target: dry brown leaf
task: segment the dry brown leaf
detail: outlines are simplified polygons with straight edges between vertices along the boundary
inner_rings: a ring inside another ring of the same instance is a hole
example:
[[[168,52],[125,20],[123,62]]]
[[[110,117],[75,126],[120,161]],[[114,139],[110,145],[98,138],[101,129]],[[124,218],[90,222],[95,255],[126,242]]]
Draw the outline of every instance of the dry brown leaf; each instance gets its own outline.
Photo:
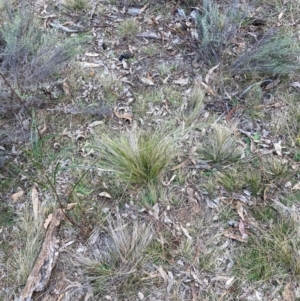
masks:
[[[161,276],[164,280],[165,281],[167,281],[168,277],[166,272],[163,270],[162,266],[160,266],[156,267],[156,268]]]
[[[299,182],[295,184],[292,188],[292,190],[300,190],[300,182]]]
[[[116,107],[114,109],[114,113],[118,118],[123,119],[129,120],[130,124],[131,122],[132,124],[133,116],[131,113],[119,114]]]
[[[51,215],[50,213],[44,223],[44,225],[43,225],[45,229],[47,229],[49,224],[50,224],[50,223],[52,219],[53,215],[51,212]]]
[[[77,204],[75,203],[70,203],[68,204],[67,205],[66,210],[70,210],[74,208]]]
[[[277,155],[281,157],[282,155],[282,150],[281,143],[282,141],[277,142],[279,143],[274,143],[274,148]]]
[[[38,196],[38,191],[36,186],[33,186],[31,194],[31,198],[33,209],[33,213],[35,221],[38,221],[39,216],[39,212],[40,202]]]
[[[151,32],[147,31],[149,32],[145,32],[137,34],[136,37],[146,38],[153,39],[159,39],[160,41],[161,37],[161,36],[153,32]]]
[[[281,81],[280,79],[277,79],[268,84],[265,88],[265,90],[269,90],[272,89],[278,85]]]
[[[219,64],[215,66],[210,69],[207,74],[205,78],[205,83],[208,84],[209,83],[209,79],[213,72],[213,71],[219,67]]]
[[[189,234],[188,230],[181,225],[180,226],[180,227],[182,230],[185,236],[190,240],[192,240],[192,238]]]
[[[25,191],[21,190],[15,193],[10,197],[11,201],[15,202],[17,201],[23,196],[24,192]]]
[[[107,198],[111,199],[112,198],[111,195],[104,191],[98,194],[100,195],[98,196]]]
[[[70,95],[70,88],[67,82],[65,80],[62,85],[62,87],[64,91],[64,92],[66,95]]]
[[[237,211],[242,220],[244,220],[244,209],[242,205],[242,203],[238,202],[236,206]]]
[[[95,121],[89,124],[88,127],[91,128],[95,127],[96,126],[104,124],[104,121],[102,120],[100,121]]]
[[[97,57],[101,55],[99,53],[91,52],[86,52],[85,55],[89,57]]]
[[[174,84],[177,84],[181,86],[184,86],[188,84],[189,80],[188,78],[182,78],[182,77],[178,79],[173,81]]]
[[[282,294],[283,300],[284,301],[295,301],[295,294],[293,286],[294,285],[290,282],[291,283],[287,283]]]
[[[242,219],[240,219],[239,225],[239,229],[240,233],[244,239],[245,233],[245,229],[244,224]]]
[[[190,159],[189,158],[185,160],[171,169],[171,171],[173,171],[181,168],[185,166],[190,163]]]
[[[227,229],[223,234],[224,236],[229,238],[232,239],[245,243],[247,243],[247,240],[243,238],[239,235],[237,235],[228,231]]]
[[[88,62],[81,62],[80,65],[84,68],[90,68],[99,67],[101,64],[92,63]]]
[[[46,123],[45,125],[44,123],[43,128],[39,129],[39,134],[43,134],[47,129]]]
[[[148,85],[153,86],[154,84],[153,80],[148,76],[149,77],[140,77],[140,79],[143,83]]]

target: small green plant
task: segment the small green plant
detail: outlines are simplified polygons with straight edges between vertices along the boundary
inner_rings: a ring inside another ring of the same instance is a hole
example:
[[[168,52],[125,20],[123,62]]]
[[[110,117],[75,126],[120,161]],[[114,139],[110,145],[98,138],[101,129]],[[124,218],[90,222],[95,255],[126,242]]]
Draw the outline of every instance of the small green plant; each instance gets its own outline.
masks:
[[[300,52],[300,46],[296,38],[292,33],[272,30],[271,30],[265,34],[261,40],[239,57],[232,65],[232,71],[236,73],[255,73],[271,75],[286,75],[295,73],[300,70],[300,62],[299,58]]]
[[[283,160],[274,156],[271,157],[263,159],[263,166],[266,177],[270,179],[284,180],[289,174],[290,170],[288,164]]]
[[[120,37],[121,38],[131,38],[135,36],[138,32],[138,27],[136,21],[135,21],[131,19],[128,19],[123,21],[118,25],[117,30]]]
[[[237,168],[232,168],[229,170],[227,170],[221,173],[217,176],[217,182],[223,186],[228,192],[232,192],[241,190],[245,184],[244,180],[241,173],[239,172]]]
[[[111,134],[107,135],[103,135],[98,147],[100,154],[100,164],[116,173],[123,182],[131,184],[143,185],[144,184],[156,182],[159,176],[170,164],[176,154],[173,140],[170,136],[166,135],[164,131],[158,130],[152,134],[133,129],[132,131],[122,136],[117,135],[113,136]]]
[[[253,196],[255,196],[259,195],[262,191],[264,187],[264,183],[262,181],[262,177],[260,173],[253,170],[249,170],[249,172],[246,172],[245,179],[245,184],[250,190]]]
[[[238,161],[241,157],[242,153],[242,149],[239,145],[236,138],[233,136],[231,131],[227,128],[217,124],[214,124],[212,128],[206,135],[202,144],[198,151],[201,157],[204,159],[214,163],[225,163],[234,162]]]
[[[290,220],[285,220],[280,218],[273,224],[270,223],[270,228],[259,236],[250,236],[247,246],[239,248],[239,253],[236,259],[236,263],[232,270],[241,278],[251,282],[272,280],[284,278],[288,271],[298,278],[300,274],[300,259],[298,253],[300,242],[297,232],[297,226]]]

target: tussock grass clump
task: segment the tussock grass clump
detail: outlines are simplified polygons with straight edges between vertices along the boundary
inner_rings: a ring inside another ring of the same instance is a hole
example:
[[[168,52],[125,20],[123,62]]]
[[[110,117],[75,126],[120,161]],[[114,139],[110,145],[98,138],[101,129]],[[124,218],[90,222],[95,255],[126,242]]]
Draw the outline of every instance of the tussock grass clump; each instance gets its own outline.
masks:
[[[287,273],[291,273],[298,278],[300,274],[300,258],[298,253],[300,241],[297,231],[298,226],[292,220],[286,220],[282,218],[277,218],[279,219],[272,224],[270,221],[270,228],[263,233],[260,237],[254,236],[250,236],[247,246],[240,248],[233,271],[242,279],[250,282],[274,280],[276,279],[285,278]]]
[[[100,150],[100,164],[115,172],[122,181],[126,183],[141,185],[155,182],[163,171],[165,171],[175,156],[176,152],[175,151],[174,141],[170,135],[166,135],[164,131],[158,130],[153,133],[148,133],[137,130],[133,130],[125,134],[112,136],[113,134],[108,135],[108,134],[102,136],[98,149]]]
[[[231,3],[226,11],[222,12],[217,3],[217,1],[211,0],[204,0],[203,3],[202,10],[196,21],[199,35],[200,45],[200,51],[204,57],[209,63],[214,64],[219,62],[224,50],[227,46],[231,39],[235,36],[238,31],[240,27],[241,22],[243,19],[243,15],[238,9],[238,5],[239,1],[235,0]]]
[[[300,46],[295,36],[290,32],[270,30],[252,47],[248,50],[235,61],[232,66],[232,71],[240,73],[253,73],[275,75],[287,75],[298,72],[300,69]]]
[[[117,28],[118,33],[121,38],[131,38],[135,36],[138,32],[138,27],[136,21],[135,21],[131,19],[127,19],[129,20],[125,20],[120,23]]]
[[[149,257],[146,253],[147,248],[152,241],[153,235],[150,227],[139,221],[135,221],[130,223],[123,221],[117,209],[115,221],[110,217],[108,221],[109,234],[104,244],[101,248],[100,252],[93,252],[90,258],[80,258],[79,261],[82,265],[86,274],[94,289],[94,294],[98,296],[103,296],[103,294],[111,294],[116,295],[122,298],[136,295],[140,290],[144,290],[148,288],[152,285],[154,280],[148,276],[150,271]]]
[[[242,149],[238,143],[238,140],[234,137],[232,133],[228,128],[216,124],[212,126],[212,130],[207,133],[198,151],[198,152],[202,158],[211,162],[216,163],[223,163],[236,162],[241,158],[242,154]]]

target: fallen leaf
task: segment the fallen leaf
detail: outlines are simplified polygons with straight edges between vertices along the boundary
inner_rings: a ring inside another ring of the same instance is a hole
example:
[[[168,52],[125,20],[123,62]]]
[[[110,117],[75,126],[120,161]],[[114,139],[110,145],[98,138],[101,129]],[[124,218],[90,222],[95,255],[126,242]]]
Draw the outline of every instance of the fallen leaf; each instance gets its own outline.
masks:
[[[299,182],[293,186],[292,189],[293,190],[300,190],[300,182]]]
[[[205,83],[208,84],[209,83],[209,79],[213,72],[213,71],[219,67],[219,64],[215,66],[210,69],[209,70],[205,78]]]
[[[167,281],[168,277],[166,272],[163,270],[162,266],[160,266],[156,267],[156,268],[161,276],[164,280],[165,281]]]
[[[244,238],[239,235],[237,235],[228,231],[227,229],[223,234],[224,236],[229,238],[232,239],[242,242],[247,243],[247,239]]]
[[[290,281],[290,283],[286,284],[286,286],[285,286],[282,294],[283,300],[284,301],[295,301],[295,295],[293,287],[293,285]]]
[[[130,124],[132,122],[133,116],[131,113],[119,114],[116,107],[114,109],[114,113],[118,118],[123,119],[129,120]]]
[[[23,196],[24,192],[25,191],[21,190],[13,194],[10,198],[13,202],[16,202],[17,201]]]
[[[192,238],[189,234],[188,230],[181,225],[180,226],[184,234],[188,239],[192,240]]]
[[[47,127],[45,123],[43,126],[43,128],[39,129],[39,133],[42,134],[47,130]]]
[[[274,143],[274,148],[277,155],[281,157],[282,155],[282,150],[281,143],[282,141],[277,142],[279,143]]]
[[[173,81],[174,84],[179,84],[177,85],[183,86],[187,85],[189,80],[188,78],[182,78],[182,77],[178,79]]]
[[[277,79],[268,84],[265,88],[265,90],[269,90],[277,86],[281,81],[280,79]]]
[[[238,213],[242,220],[244,220],[244,209],[242,205],[242,203],[238,202],[237,201],[236,207],[235,207]]]
[[[149,32],[145,32],[137,34],[136,37],[146,38],[153,39],[159,39],[160,41],[161,37],[161,36],[153,32],[151,32],[147,31]]]
[[[96,53],[92,52],[94,53],[86,52],[85,55],[89,57],[97,57],[101,55],[98,53]]]
[[[281,20],[283,16],[284,12],[285,11],[281,12],[278,16],[278,20]]]
[[[76,203],[69,203],[68,205],[67,203],[66,210],[70,210],[74,208],[76,205]]]
[[[96,126],[104,124],[104,121],[102,120],[100,121],[95,121],[89,124],[88,127],[91,128],[95,127]]]
[[[143,83],[148,85],[153,86],[154,84],[153,80],[149,77],[140,77],[140,79]]]
[[[181,168],[185,166],[190,163],[190,159],[189,158],[185,160],[171,169],[171,171],[173,171]]]
[[[239,225],[239,229],[240,233],[242,236],[242,238],[245,234],[245,231],[244,224],[242,219],[240,219]]]
[[[104,191],[100,193],[99,192],[99,196],[111,199],[112,198],[111,195]]]
[[[51,215],[50,213],[44,223],[44,225],[43,225],[45,229],[47,229],[49,224],[50,224],[50,223],[52,219],[53,215],[51,212]]]
[[[99,67],[101,64],[92,63],[88,62],[81,62],[80,65],[84,68],[88,68]]]
[[[33,207],[33,212],[34,218],[36,222],[38,221],[39,213],[40,202],[38,196],[38,191],[36,186],[33,186],[31,193],[31,199]]]
[[[235,279],[235,276],[232,277],[225,282],[225,288],[227,289],[231,287]]]

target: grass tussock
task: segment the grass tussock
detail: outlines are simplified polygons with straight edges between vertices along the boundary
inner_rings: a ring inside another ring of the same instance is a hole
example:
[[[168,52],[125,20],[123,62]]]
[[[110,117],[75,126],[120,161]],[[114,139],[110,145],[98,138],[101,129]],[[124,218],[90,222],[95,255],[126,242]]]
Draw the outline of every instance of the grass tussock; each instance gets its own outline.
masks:
[[[116,219],[108,218],[108,224],[109,236],[99,252],[94,252],[88,259],[87,257],[79,259],[89,280],[94,288],[95,295],[100,296],[107,294],[119,296],[121,298],[132,296],[136,296],[139,291],[145,291],[149,286],[153,285],[154,280],[149,277],[150,270],[149,260],[149,256],[145,253],[153,238],[153,234],[150,226],[146,226],[145,224],[138,221],[131,223],[124,221],[117,209],[116,214]]]
[[[125,183],[136,185],[144,185],[144,184],[156,182],[159,176],[165,171],[176,155],[175,143],[172,137],[163,131],[159,130],[153,133],[143,132],[139,130],[133,130],[122,135],[102,135],[98,148],[100,152],[100,165],[113,171]]]
[[[227,163],[234,162],[238,161],[241,157],[243,152],[242,148],[238,142],[238,140],[232,133],[229,129],[220,125],[214,124],[212,128],[206,135],[203,140],[199,149],[198,150],[199,155],[204,159],[214,163]]]

